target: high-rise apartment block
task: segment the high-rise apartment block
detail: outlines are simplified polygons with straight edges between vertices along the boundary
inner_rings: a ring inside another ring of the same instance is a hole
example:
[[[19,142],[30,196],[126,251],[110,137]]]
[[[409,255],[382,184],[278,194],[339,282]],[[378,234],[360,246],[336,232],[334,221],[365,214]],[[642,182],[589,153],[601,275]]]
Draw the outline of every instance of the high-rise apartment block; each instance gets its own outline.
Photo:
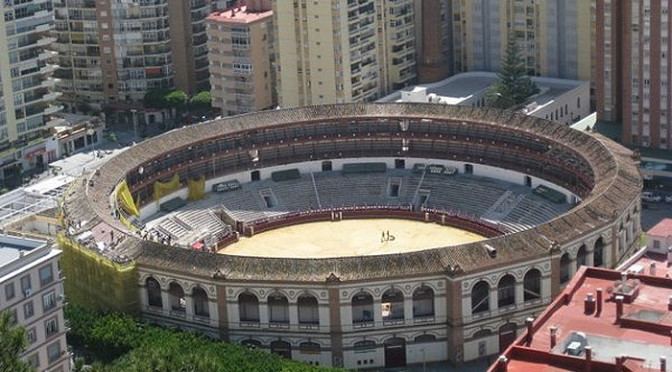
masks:
[[[0,312],[9,312],[12,321],[25,328],[27,337],[27,346],[22,356],[35,370],[42,371],[65,372],[70,371],[70,355],[67,351],[66,336],[66,325],[63,312],[63,280],[60,275],[58,261],[62,251],[52,248],[48,242],[5,235],[0,235]]]
[[[275,96],[275,76],[273,68],[273,19],[270,0],[250,1],[245,5],[214,13],[207,19],[208,53],[210,61],[210,82],[212,98],[212,106],[221,110],[224,114],[232,115],[261,110],[274,107],[277,103]]]
[[[574,0],[452,0],[453,48],[454,63],[456,71],[470,71],[475,70],[498,71],[510,37],[515,38],[530,75],[586,80],[590,80],[592,72],[591,54],[593,30],[591,22],[591,1]]]
[[[672,19],[669,0],[631,0],[627,1],[605,0],[597,0],[595,9],[597,30],[596,46],[597,56],[596,94],[598,102],[598,117],[607,120],[622,121],[622,141],[627,145],[666,149],[672,148],[672,111],[672,89],[671,85],[672,67],[670,56],[672,45],[670,37]]]
[[[60,93],[51,92],[55,81],[49,78],[55,67],[47,63],[53,54],[46,49],[53,40],[48,34],[53,27],[53,5],[51,0],[4,0],[0,4],[0,85],[0,179],[19,181],[21,172],[29,168],[44,165],[48,162],[45,145],[48,136],[49,115],[60,111],[61,107],[53,103]]]
[[[418,81],[422,83],[434,82],[442,80],[455,72],[453,62],[453,47],[452,0],[423,0],[415,2],[416,30],[417,28],[416,45]]]
[[[388,92],[399,89],[416,81],[416,50],[415,8],[413,0],[327,0],[323,1],[295,0],[295,1],[273,1],[279,103],[283,108],[315,104],[374,100]]]
[[[93,1],[71,0],[56,0],[56,37],[55,50],[59,52],[58,61],[60,82],[58,86],[65,94],[64,101],[74,108],[83,103],[99,108],[105,106],[125,108],[141,102],[147,92],[154,89],[169,89],[176,88],[191,93],[208,88],[207,39],[205,33],[205,19],[212,9],[211,0],[131,0],[123,1],[103,0]]]

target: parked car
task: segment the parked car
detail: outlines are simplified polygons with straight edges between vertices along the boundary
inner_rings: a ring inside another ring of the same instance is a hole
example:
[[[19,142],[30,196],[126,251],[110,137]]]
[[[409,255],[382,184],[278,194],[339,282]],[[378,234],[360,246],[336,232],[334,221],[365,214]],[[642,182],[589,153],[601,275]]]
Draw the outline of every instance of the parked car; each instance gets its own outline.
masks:
[[[652,192],[642,192],[641,197],[642,200],[646,202],[653,202],[655,203],[660,202],[662,201],[662,197],[659,195],[657,195]]]
[[[672,195],[666,195],[664,199],[666,203],[672,203]]]

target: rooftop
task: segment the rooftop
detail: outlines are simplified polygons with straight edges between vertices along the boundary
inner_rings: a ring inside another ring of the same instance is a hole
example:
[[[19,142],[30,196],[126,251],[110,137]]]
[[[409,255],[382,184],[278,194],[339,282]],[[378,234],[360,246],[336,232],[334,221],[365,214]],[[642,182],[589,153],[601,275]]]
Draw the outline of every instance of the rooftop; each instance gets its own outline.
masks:
[[[432,102],[453,105],[469,105],[483,96],[488,88],[498,80],[497,74],[489,72],[469,72],[455,75],[438,82],[420,85],[395,92],[379,100],[379,102]],[[558,97],[588,83],[583,81],[538,77],[531,77],[540,89],[540,93],[530,98],[523,110],[525,114],[532,115],[537,111],[554,101]]]
[[[273,14],[272,10],[260,11],[248,11],[247,6],[242,6],[237,8],[232,8],[228,10],[219,12],[212,13],[212,14],[206,18],[211,21],[227,23],[251,23],[265,19]]]
[[[672,218],[666,218],[662,220],[647,232],[648,235],[657,236],[668,236],[672,235]]]
[[[633,273],[624,274],[618,271],[588,267],[583,267],[556,299],[503,354],[507,359],[506,367],[498,362],[491,367],[491,371],[528,371],[532,369],[557,371],[594,370],[617,370],[617,365],[624,365],[624,370],[635,371],[659,370],[660,357],[672,358],[672,351],[670,347],[672,324],[672,307],[667,303],[672,294],[672,279]]]
[[[0,234],[0,282],[3,282],[2,277],[15,270],[19,267],[24,266],[20,259],[26,258],[26,263],[34,261],[35,253],[39,256],[38,251],[47,246],[45,241]]]

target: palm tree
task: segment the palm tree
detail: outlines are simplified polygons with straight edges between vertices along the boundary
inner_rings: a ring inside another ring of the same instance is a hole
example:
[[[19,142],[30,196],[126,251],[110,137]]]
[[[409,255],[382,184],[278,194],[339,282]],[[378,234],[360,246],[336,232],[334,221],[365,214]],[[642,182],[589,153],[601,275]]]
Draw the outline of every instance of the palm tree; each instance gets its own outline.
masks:
[[[27,344],[25,328],[15,325],[15,320],[8,311],[0,313],[0,371],[27,372],[33,370],[31,366],[20,358]]]

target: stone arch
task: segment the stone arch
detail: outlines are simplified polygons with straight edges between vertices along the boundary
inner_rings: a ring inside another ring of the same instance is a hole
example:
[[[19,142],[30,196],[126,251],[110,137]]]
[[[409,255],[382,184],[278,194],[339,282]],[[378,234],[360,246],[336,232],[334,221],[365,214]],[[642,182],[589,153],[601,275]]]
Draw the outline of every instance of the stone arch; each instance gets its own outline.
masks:
[[[168,290],[170,306],[171,310],[177,312],[186,312],[186,295],[182,285],[175,281],[169,282]]]
[[[498,283],[497,290],[497,303],[499,308],[510,306],[516,303],[515,289],[517,280],[512,274],[506,274],[500,278]]]
[[[473,285],[471,291],[471,310],[472,314],[482,313],[491,310],[489,304],[489,300],[490,284],[484,280],[480,280]]]
[[[147,301],[149,306],[161,308],[163,307],[162,294],[161,286],[159,282],[153,276],[148,276],[145,280],[145,285],[147,293]]]
[[[542,275],[539,269],[533,268],[526,272],[523,282],[524,290],[524,301],[531,301],[536,300],[542,298]]]

